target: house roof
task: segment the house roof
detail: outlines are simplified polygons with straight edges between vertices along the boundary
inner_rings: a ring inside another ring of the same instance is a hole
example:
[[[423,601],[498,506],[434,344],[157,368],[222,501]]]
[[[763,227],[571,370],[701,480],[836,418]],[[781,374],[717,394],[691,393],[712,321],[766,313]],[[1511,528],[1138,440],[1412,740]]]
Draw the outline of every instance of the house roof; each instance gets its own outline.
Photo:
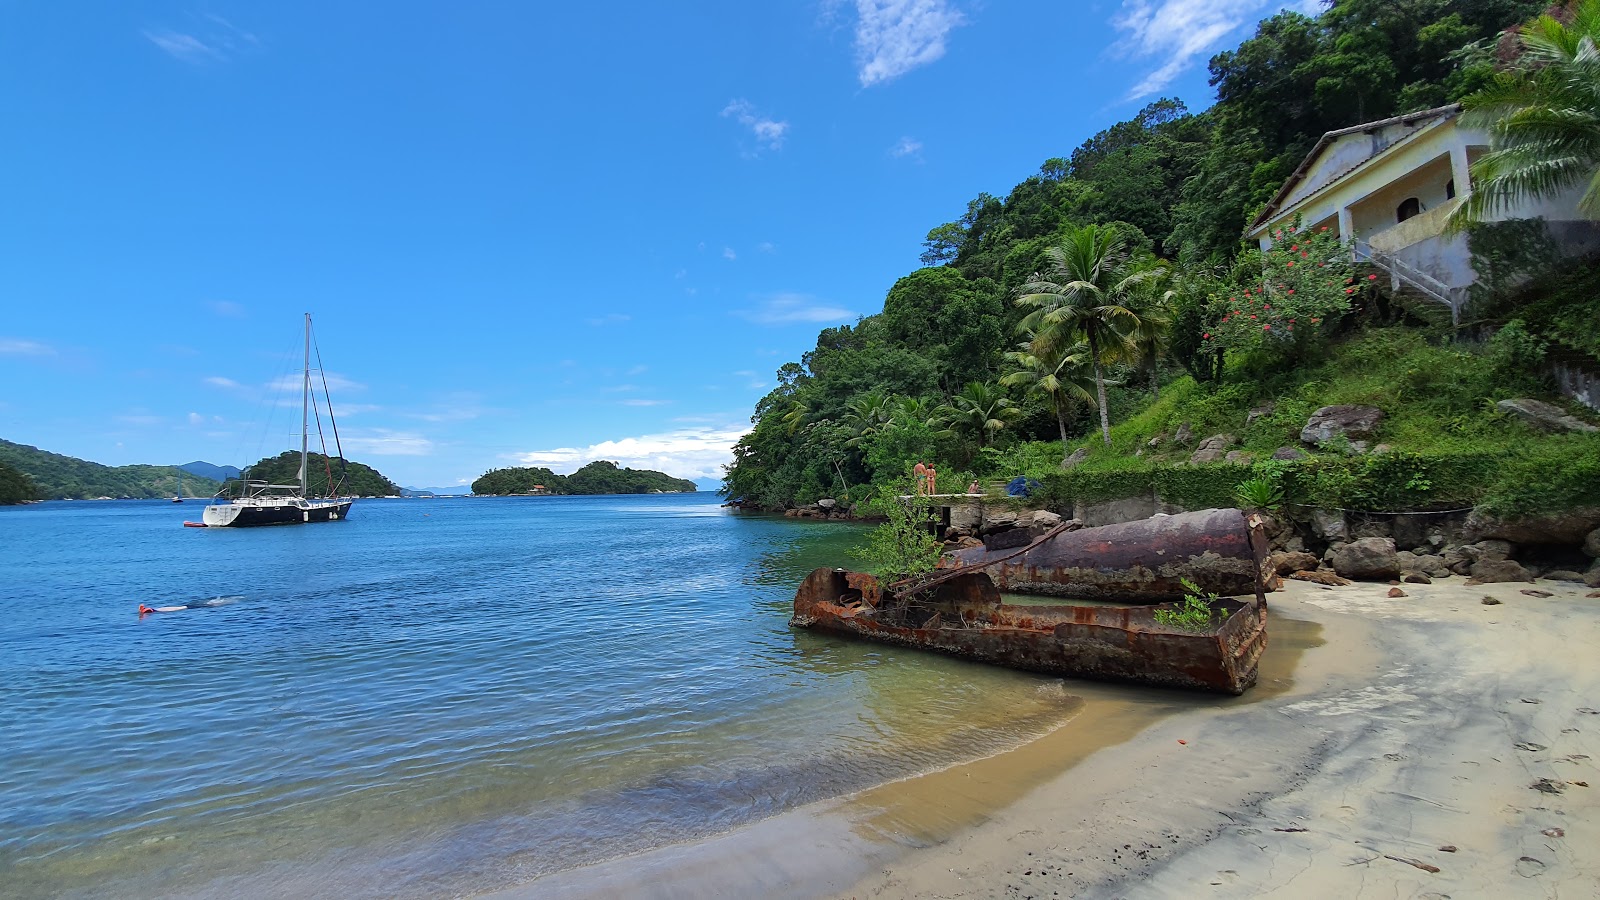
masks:
[[[1361,124],[1327,132],[1323,135],[1263,210],[1247,227],[1246,234],[1254,233],[1275,216],[1281,209],[1283,202],[1303,180],[1326,149],[1340,138],[1353,134],[1375,132],[1394,125],[1409,125],[1433,119],[1452,117],[1462,109],[1458,103],[1445,106]],[[1350,168],[1355,169],[1369,160],[1363,160]],[[1329,181],[1336,181],[1345,173],[1341,172]]]

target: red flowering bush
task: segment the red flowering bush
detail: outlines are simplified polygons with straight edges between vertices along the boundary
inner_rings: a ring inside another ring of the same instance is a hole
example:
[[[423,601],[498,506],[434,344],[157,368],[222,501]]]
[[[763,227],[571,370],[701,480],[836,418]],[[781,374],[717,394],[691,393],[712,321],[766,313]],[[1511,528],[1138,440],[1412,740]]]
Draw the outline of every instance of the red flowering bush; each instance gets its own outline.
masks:
[[[1230,290],[1211,295],[1202,347],[1207,350],[1265,350],[1286,356],[1299,356],[1315,344],[1350,307],[1356,283],[1349,252],[1330,231],[1286,227],[1274,233],[1274,246],[1265,252],[1243,256],[1234,271]]]

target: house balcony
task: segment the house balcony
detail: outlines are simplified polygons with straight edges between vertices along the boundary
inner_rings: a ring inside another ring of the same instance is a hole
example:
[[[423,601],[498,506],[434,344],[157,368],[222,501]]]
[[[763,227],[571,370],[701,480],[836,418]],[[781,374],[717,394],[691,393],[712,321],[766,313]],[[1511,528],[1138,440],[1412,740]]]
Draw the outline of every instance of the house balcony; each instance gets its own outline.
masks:
[[[1424,241],[1444,236],[1450,215],[1465,201],[1465,196],[1457,196],[1402,222],[1367,236],[1365,240],[1376,252],[1393,254]]]

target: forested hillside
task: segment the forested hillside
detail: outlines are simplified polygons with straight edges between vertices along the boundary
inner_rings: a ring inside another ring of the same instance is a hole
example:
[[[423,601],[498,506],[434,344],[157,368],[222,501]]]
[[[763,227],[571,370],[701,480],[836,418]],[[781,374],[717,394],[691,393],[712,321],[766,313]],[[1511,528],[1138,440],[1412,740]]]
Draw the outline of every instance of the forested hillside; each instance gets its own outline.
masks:
[[[552,494],[596,495],[603,494],[637,494],[661,492],[693,492],[698,489],[694,482],[673,477],[657,471],[620,468],[613,462],[601,460],[589,463],[569,476],[557,475],[545,467],[520,467],[491,470],[471,484],[472,493],[501,495],[533,493],[536,486],[542,486],[545,492]]]
[[[219,483],[184,473],[172,466],[136,465],[113,467],[38,449],[32,446],[0,440],[0,462],[22,474],[32,483],[38,499],[89,499],[102,497],[139,499],[177,496],[180,487],[185,497],[210,497],[219,487]]]
[[[1330,235],[1290,234],[1271,255],[1243,246],[1241,233],[1325,131],[1467,99],[1495,80],[1528,77],[1516,28],[1547,6],[1522,0],[1339,0],[1314,17],[1286,11],[1261,22],[1254,36],[1209,62],[1216,104],[1197,114],[1178,99],[1161,99],[1042,166],[1003,195],[979,194],[958,218],[929,230],[919,268],[889,287],[881,313],[819,333],[815,348],[778,370],[778,386],[755,407],[754,429],[737,444],[725,491],[771,508],[860,493],[866,484],[902,477],[919,460],[940,463],[942,484],[958,490],[972,477],[995,478],[1057,462],[1085,435],[1099,430],[1110,444],[1112,424],[1156,403],[1164,386],[1183,380],[1195,388],[1184,396],[1202,408],[1217,391],[1322,364],[1371,327],[1428,324],[1430,313],[1391,301],[1369,271],[1353,268]],[[1509,382],[1473,381],[1488,393],[1513,389]],[[1501,314],[1496,324],[1516,315],[1514,305],[1484,303]],[[1572,335],[1530,335],[1533,344]]]
[[[40,499],[37,489],[29,478],[13,467],[0,462],[0,505],[14,505]]]
[[[387,496],[400,494],[400,487],[373,468],[364,464],[325,457],[321,454],[313,452],[308,454],[307,477],[307,496]],[[252,480],[264,480],[273,484],[298,485],[301,457],[299,451],[286,451],[278,456],[266,458],[246,468],[246,477]],[[230,487],[237,488],[238,482],[231,482]]]

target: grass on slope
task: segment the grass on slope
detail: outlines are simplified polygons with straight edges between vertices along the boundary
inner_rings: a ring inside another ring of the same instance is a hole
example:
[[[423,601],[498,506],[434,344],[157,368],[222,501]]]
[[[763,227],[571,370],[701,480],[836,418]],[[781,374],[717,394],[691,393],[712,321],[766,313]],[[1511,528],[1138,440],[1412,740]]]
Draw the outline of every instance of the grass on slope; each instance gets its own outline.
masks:
[[[1538,379],[1522,375],[1489,349],[1432,344],[1422,329],[1396,327],[1370,330],[1332,348],[1324,360],[1287,372],[1263,372],[1244,360],[1232,361],[1224,381],[1204,386],[1184,376],[1164,387],[1159,400],[1146,395],[1129,410],[1112,428],[1112,444],[1107,448],[1096,431],[1067,448],[1088,450],[1087,460],[1069,473],[1037,471],[1057,499],[1103,499],[1137,491],[1143,484],[1188,505],[1228,503],[1233,485],[1254,475],[1281,478],[1287,492],[1304,502],[1374,510],[1437,508],[1450,504],[1481,503],[1508,514],[1600,502],[1600,434],[1543,434],[1495,410],[1497,400],[1528,395],[1560,403]],[[1338,404],[1367,404],[1386,413],[1372,444],[1390,444],[1390,453],[1371,455],[1319,451],[1305,463],[1285,467],[1265,461],[1281,446],[1301,447],[1298,434],[1315,408]],[[1184,466],[1198,442],[1217,433],[1235,437],[1230,447],[1252,453],[1256,465]],[[1171,439],[1186,422],[1194,438],[1181,447]],[[1271,412],[1246,425],[1250,411],[1271,404]],[[1570,405],[1570,409],[1591,420],[1595,414]],[[1153,449],[1147,443],[1158,435],[1164,439]]]

